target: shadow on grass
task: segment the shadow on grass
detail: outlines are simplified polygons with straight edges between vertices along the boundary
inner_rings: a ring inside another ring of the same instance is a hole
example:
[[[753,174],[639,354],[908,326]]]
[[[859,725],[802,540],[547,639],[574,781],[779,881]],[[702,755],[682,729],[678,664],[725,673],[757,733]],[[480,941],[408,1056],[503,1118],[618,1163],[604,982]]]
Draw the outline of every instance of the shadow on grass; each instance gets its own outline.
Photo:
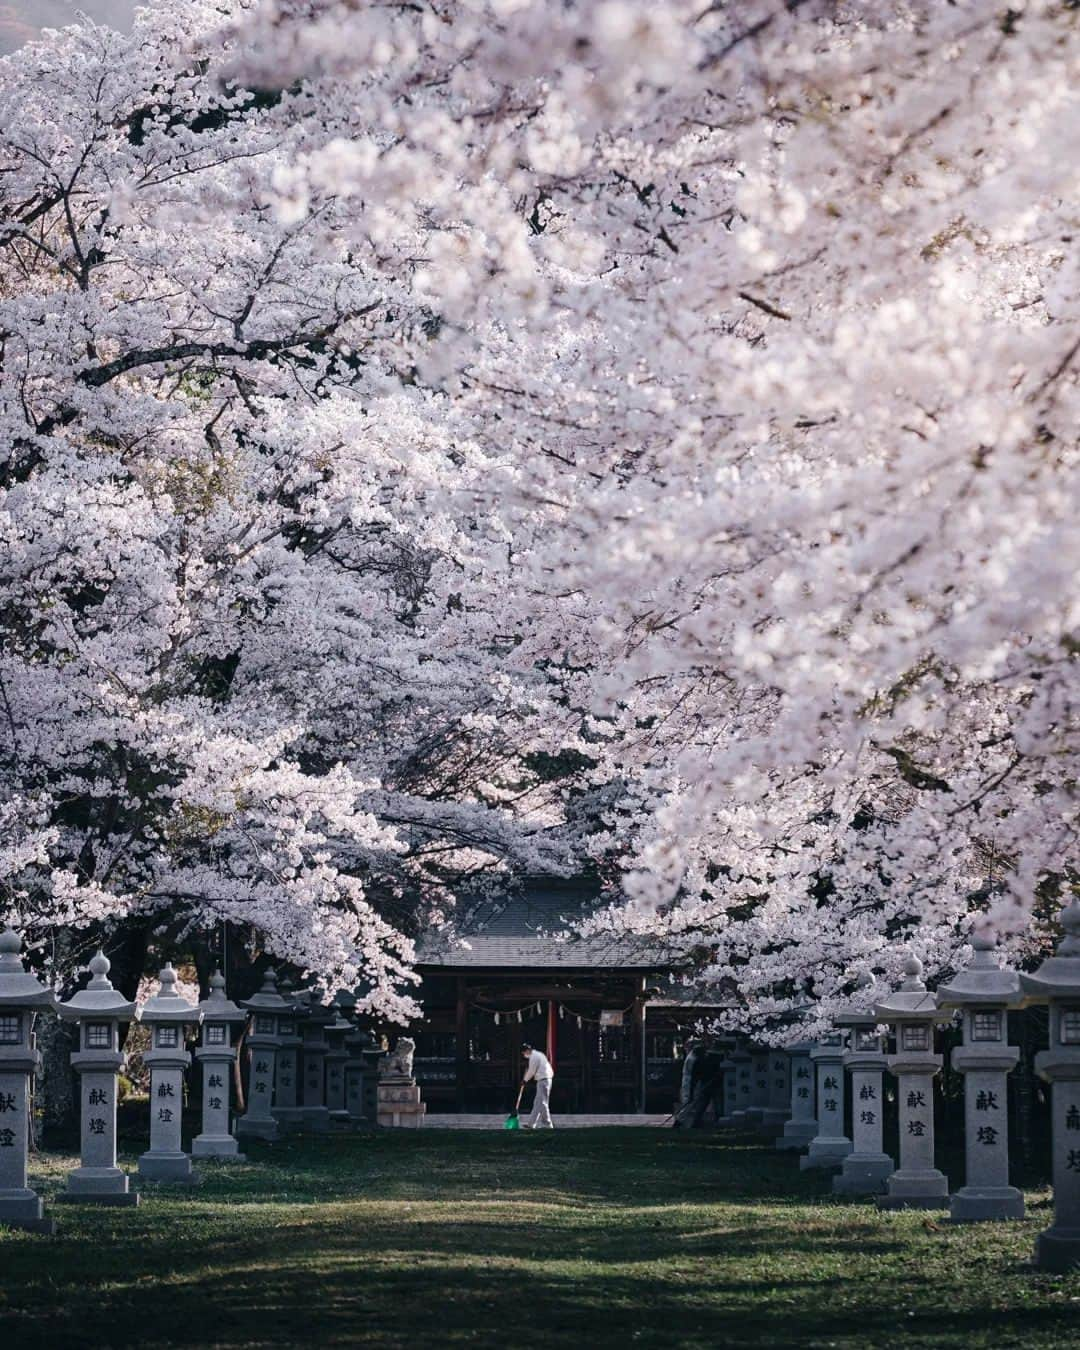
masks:
[[[558,1133],[521,1142],[510,1136],[388,1134],[253,1147],[251,1165],[206,1164],[203,1187],[156,1189],[137,1211],[61,1210],[62,1235],[54,1240],[0,1236],[0,1348],[162,1346],[209,1345],[238,1350],[267,1346],[502,1347],[527,1338],[553,1350],[613,1350],[617,1347],[813,1346],[1052,1346],[1070,1340],[1080,1280],[1033,1280],[1016,1255],[1030,1250],[1030,1225],[986,1225],[977,1233],[927,1228],[922,1216],[879,1216],[871,1206],[821,1200],[828,1178],[798,1172],[793,1159],[751,1141],[608,1130]],[[63,1165],[48,1174],[51,1187],[63,1182]]]

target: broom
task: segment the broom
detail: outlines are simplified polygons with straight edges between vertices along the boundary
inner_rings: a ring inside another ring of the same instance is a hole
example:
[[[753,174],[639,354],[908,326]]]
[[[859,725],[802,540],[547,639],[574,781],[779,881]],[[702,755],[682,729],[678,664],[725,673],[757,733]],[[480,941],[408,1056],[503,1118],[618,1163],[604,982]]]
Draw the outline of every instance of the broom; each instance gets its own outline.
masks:
[[[524,1082],[519,1091],[513,1110],[507,1118],[504,1124],[504,1129],[509,1130],[517,1130],[520,1128],[519,1115],[519,1110],[524,1087]]]

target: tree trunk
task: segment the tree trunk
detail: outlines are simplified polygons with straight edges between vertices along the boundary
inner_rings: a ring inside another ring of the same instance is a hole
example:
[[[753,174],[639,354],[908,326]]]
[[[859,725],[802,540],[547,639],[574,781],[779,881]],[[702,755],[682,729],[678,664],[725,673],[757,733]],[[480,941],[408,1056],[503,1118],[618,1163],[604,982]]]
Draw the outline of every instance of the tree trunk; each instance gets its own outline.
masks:
[[[76,1076],[70,1065],[70,1056],[77,1048],[77,1036],[73,1025],[62,1021],[52,1013],[38,1018],[36,1025],[37,1044],[42,1057],[37,1096],[42,1113],[41,1142],[53,1147],[77,1145],[79,1129],[79,1101]]]

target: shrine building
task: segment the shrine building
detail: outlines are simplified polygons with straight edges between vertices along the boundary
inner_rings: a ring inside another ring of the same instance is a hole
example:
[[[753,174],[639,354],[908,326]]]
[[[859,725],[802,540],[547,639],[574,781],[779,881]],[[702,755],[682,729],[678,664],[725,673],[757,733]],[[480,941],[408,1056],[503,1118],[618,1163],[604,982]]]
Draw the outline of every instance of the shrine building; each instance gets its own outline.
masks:
[[[412,1032],[417,1044],[415,1072],[430,1112],[446,1113],[506,1112],[514,1101],[522,1072],[521,1046],[525,1041],[544,1050],[556,1069],[551,1109],[566,1114],[667,1113],[677,1097],[684,1043],[698,1025],[727,1005],[690,1000],[672,959],[647,949],[642,939],[565,936],[565,930],[598,904],[597,892],[582,884],[548,879],[531,882],[510,897],[464,903],[452,935],[430,934],[417,943],[417,958],[424,1018]]]

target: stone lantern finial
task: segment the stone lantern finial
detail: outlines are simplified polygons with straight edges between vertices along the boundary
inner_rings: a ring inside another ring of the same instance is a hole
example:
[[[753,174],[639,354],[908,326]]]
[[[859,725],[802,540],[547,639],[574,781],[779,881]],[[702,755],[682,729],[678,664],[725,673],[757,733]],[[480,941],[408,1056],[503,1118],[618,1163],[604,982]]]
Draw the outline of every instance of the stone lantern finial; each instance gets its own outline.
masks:
[[[0,935],[0,973],[22,973],[22,966],[19,956],[22,945],[21,936],[8,926]]]
[[[97,990],[109,990],[113,987],[108,977],[111,967],[111,963],[100,947],[87,965],[92,976],[87,987]]]
[[[900,987],[905,991],[922,991],[926,987],[922,977],[924,967],[922,961],[913,954],[909,954],[902,965],[905,978]]]
[[[1062,956],[1080,956],[1080,900],[1074,898],[1070,904],[1063,909],[1059,917],[1061,925],[1065,931],[1065,936],[1059,946],[1058,954]]]

